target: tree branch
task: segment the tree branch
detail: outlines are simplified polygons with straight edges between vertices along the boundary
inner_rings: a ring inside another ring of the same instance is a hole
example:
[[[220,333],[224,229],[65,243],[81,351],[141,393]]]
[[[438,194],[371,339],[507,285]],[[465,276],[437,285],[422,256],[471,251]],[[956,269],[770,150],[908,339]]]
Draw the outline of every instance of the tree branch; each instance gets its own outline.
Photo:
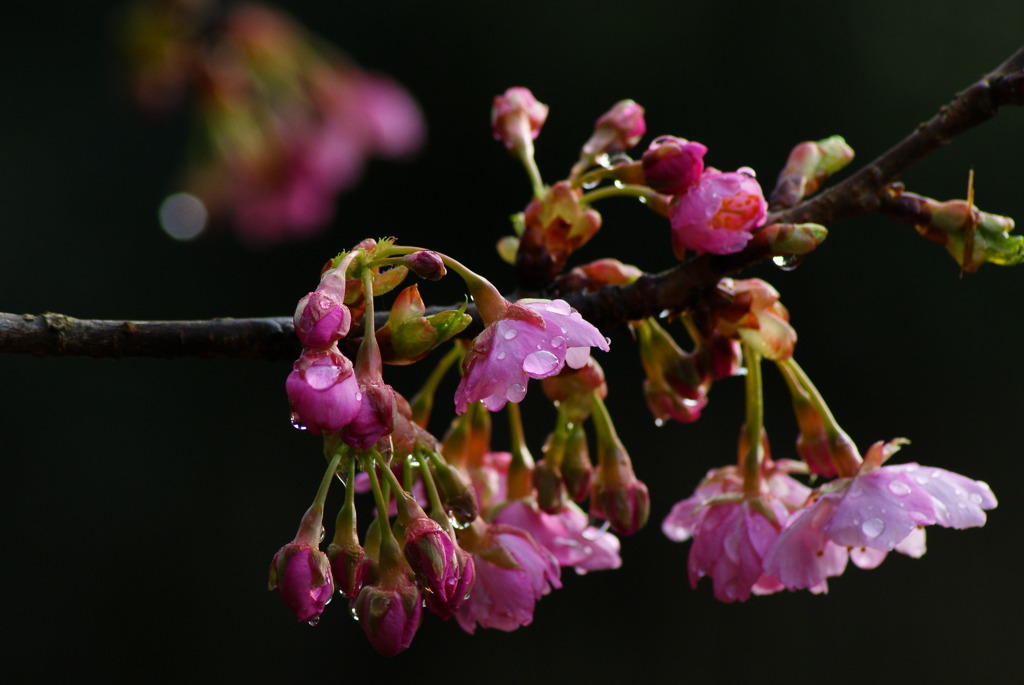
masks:
[[[290,317],[279,317],[185,321],[124,321],[76,319],[62,314],[22,315],[0,313],[0,353],[19,353],[40,356],[83,356],[113,358],[136,356],[171,358],[182,357],[226,357],[270,360],[295,359],[301,351]],[[886,152],[837,185],[793,207],[769,214],[765,224],[811,222],[829,226],[843,220],[879,210],[884,189],[920,160],[961,133],[992,118],[1001,105],[1024,105],[1024,48],[1020,49],[994,70],[963,91],[931,118]],[[607,332],[624,327],[628,321],[655,315],[664,310],[679,311],[695,303],[702,292],[723,277],[735,274],[771,255],[766,243],[755,237],[744,251],[731,255],[703,255],[656,275],[645,275],[628,286],[609,286],[593,293],[567,293],[563,295],[590,323]],[[475,321],[466,333],[477,333],[482,325],[471,306]],[[383,325],[388,312],[379,312],[376,324]]]

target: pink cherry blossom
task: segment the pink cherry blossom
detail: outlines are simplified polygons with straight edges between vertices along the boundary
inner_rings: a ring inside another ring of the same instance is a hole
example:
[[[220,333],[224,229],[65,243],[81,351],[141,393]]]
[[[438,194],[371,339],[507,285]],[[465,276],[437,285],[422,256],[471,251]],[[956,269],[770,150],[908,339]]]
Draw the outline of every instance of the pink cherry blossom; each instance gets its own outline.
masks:
[[[829,482],[819,489],[817,499],[804,511],[795,513],[765,558],[765,571],[776,575],[790,590],[818,586],[828,577],[843,573],[848,549],[855,563],[863,568],[872,568],[880,563],[888,551],[895,550],[914,557],[921,556],[926,551],[922,526],[935,524],[959,529],[984,525],[986,518],[984,511],[998,505],[989,485],[939,468],[921,466],[915,463],[887,466],[880,465],[898,449],[899,441],[884,445],[878,442],[870,448],[857,474]]]
[[[493,553],[486,555],[473,551],[476,579],[472,592],[456,613],[456,619],[464,630],[472,634],[479,627],[509,631],[531,624],[536,601],[554,589],[561,587],[558,561],[548,550],[538,545],[527,532],[512,526],[492,525],[488,531],[489,544],[499,548],[506,561],[498,563]]]
[[[622,562],[619,555],[620,545],[619,539],[612,534],[589,525],[588,516],[576,505],[570,502],[560,513],[552,515],[538,510],[534,504],[518,499],[503,508],[494,516],[494,522],[515,526],[529,532],[536,542],[554,555],[560,566],[573,566],[578,573],[597,570],[620,568]]]
[[[752,594],[767,594],[782,589],[784,584],[763,569],[764,556],[778,537],[782,522],[788,518],[790,510],[803,504],[810,489],[787,475],[792,463],[785,461],[777,463],[766,462],[762,494],[756,498],[744,497],[743,481],[738,467],[732,466],[711,470],[691,497],[676,504],[662,524],[662,529],[668,538],[678,541],[693,538],[688,561],[689,581],[694,588],[705,575],[712,579],[714,596],[722,602],[745,601]]]
[[[474,341],[464,360],[464,374],[455,393],[455,402],[458,413],[464,412],[468,403],[480,400],[491,411],[498,411],[509,401],[519,403],[525,396],[529,378],[541,379],[558,373],[566,365],[578,369],[587,363],[591,346],[608,351],[608,342],[598,329],[588,322],[563,300],[522,300],[508,306],[504,316],[489,325]]]
[[[676,256],[682,260],[687,249],[701,253],[730,254],[742,250],[751,238],[751,231],[761,225],[766,217],[767,205],[760,187],[749,169],[743,168],[736,172],[722,172],[710,169],[705,171],[698,183],[683,194],[675,197],[670,206],[669,217],[672,228],[672,241]]]

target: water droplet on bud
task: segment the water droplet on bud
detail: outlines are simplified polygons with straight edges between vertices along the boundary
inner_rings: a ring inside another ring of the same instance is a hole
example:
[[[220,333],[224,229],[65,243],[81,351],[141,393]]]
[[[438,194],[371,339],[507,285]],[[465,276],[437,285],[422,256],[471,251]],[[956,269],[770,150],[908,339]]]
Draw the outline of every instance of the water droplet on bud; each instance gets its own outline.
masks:
[[[784,271],[791,271],[797,268],[803,261],[803,255],[778,255],[773,257],[772,262],[779,268]]]

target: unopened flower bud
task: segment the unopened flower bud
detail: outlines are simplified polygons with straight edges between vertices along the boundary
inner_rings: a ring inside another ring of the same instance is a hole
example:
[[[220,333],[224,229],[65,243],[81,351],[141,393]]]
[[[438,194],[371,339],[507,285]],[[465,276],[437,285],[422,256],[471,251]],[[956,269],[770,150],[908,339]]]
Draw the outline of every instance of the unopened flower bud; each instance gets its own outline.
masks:
[[[402,574],[394,574],[393,582],[363,586],[353,604],[354,611],[367,637],[374,648],[383,656],[394,656],[408,648],[412,641],[418,628],[422,611],[421,597],[418,588]]]
[[[558,514],[564,509],[567,503],[567,494],[560,467],[547,459],[543,459],[537,462],[532,474],[533,485],[536,491],[538,507],[543,511],[550,514]]]
[[[791,207],[804,198],[816,192],[827,178],[847,165],[854,157],[854,152],[841,136],[836,135],[816,142],[808,141],[799,144],[792,150],[785,166],[779,175],[775,189],[771,193],[770,200],[772,207]]]
[[[593,134],[583,147],[583,155],[592,158],[601,154],[625,151],[635,146],[646,131],[643,107],[634,101],[626,99],[619,102],[597,120]]]
[[[812,252],[824,241],[828,232],[824,226],[812,223],[804,223],[802,224],[773,224],[765,227],[755,238],[758,242],[765,242],[772,255],[778,256],[795,255],[802,255]]]
[[[646,184],[655,191],[670,195],[680,195],[693,186],[700,180],[704,169],[703,158],[707,151],[705,145],[671,136],[662,136],[653,141],[648,149],[643,155],[642,162]]]
[[[331,433],[339,431],[350,423],[359,412],[362,403],[358,383],[353,372],[352,363],[338,351],[336,345],[326,350],[315,351],[305,350],[296,362],[286,381],[286,389],[291,407],[293,423],[314,433]]]
[[[442,499],[449,510],[452,517],[459,526],[465,526],[471,522],[477,517],[478,507],[471,488],[455,468],[438,460],[434,465],[434,474]]]
[[[459,583],[459,566],[454,543],[437,522],[427,516],[420,510],[415,518],[405,524],[405,534],[404,555],[410,566],[423,587],[437,596],[441,601],[446,602],[452,598]]]
[[[403,290],[396,299],[390,311],[386,326],[376,333],[383,361],[392,364],[409,364],[421,359],[438,346],[464,330],[472,321],[472,317],[465,312],[465,303],[457,310],[448,310],[426,317],[426,307],[419,293],[418,287],[414,284]]]
[[[433,281],[440,280],[447,272],[442,260],[438,253],[428,250],[420,250],[402,258],[403,264],[419,277],[424,279]]]
[[[575,268],[573,272],[580,272],[585,278],[585,290],[590,291],[595,291],[607,285],[626,285],[637,280],[644,273],[638,267],[623,263],[615,258],[602,258]]]
[[[270,568],[269,590],[277,589],[285,603],[299,621],[315,624],[333,594],[333,584],[330,563],[326,555],[318,549],[302,542],[292,542],[281,548],[275,555]]]
[[[541,382],[543,392],[548,399],[558,404],[561,410],[566,414],[570,421],[581,422],[590,415],[591,393],[598,392],[602,398],[606,397],[608,391],[603,370],[596,360],[591,357],[584,366],[577,369],[566,367],[559,374],[545,378]]]
[[[357,544],[337,545],[332,543],[327,549],[336,590],[344,596],[350,599],[354,599],[362,588],[366,566],[366,558],[365,551],[361,545]]]
[[[561,468],[562,477],[566,487],[567,495],[576,502],[581,502],[589,495],[593,478],[593,467],[589,455],[586,432],[581,423],[573,424],[567,438]]]
[[[606,407],[601,399],[593,395],[593,422],[597,435],[598,469],[591,488],[591,513],[606,519],[616,531],[624,535],[630,535],[638,531],[647,521],[650,510],[649,495],[646,485],[635,476],[629,456],[617,435]]]
[[[697,350],[697,355],[703,369],[714,380],[731,377],[739,374],[742,368],[742,351],[740,343],[717,332],[713,332]]]
[[[635,478],[618,482],[608,482],[602,478],[603,471],[600,471],[593,484],[591,498],[591,513],[607,520],[615,531],[623,535],[632,535],[646,524],[650,511],[650,502],[648,489],[643,482]]]
[[[700,418],[701,412],[708,402],[706,395],[702,394],[695,397],[688,397],[679,393],[662,378],[645,379],[643,386],[647,406],[659,425],[667,420],[673,420],[683,423],[692,423]]]
[[[299,301],[293,318],[296,335],[304,347],[314,349],[326,348],[347,335],[351,322],[351,314],[342,299],[331,293],[318,290],[308,294]]]
[[[749,279],[741,280],[723,279],[719,282],[712,306],[716,331],[722,335],[744,342],[751,346],[764,358],[776,361],[787,359],[792,355],[796,340],[796,333],[789,323],[789,313],[779,300],[779,294],[772,286],[760,279]]]
[[[548,106],[537,101],[530,90],[520,87],[508,88],[505,93],[494,98],[491,114],[491,125],[494,138],[501,141],[510,151],[528,144],[532,147],[532,142],[538,135],[548,115]]]
[[[895,188],[883,206],[885,213],[898,220],[915,224],[916,231],[926,238],[943,245],[965,272],[975,272],[985,261],[1001,265],[1014,265],[1024,261],[1024,236],[1009,235],[1014,228],[1014,220],[1008,217],[983,212],[964,200],[941,202]]]
[[[359,410],[342,432],[342,437],[346,444],[357,449],[367,449],[379,440],[393,431],[395,423],[396,405],[395,392],[391,386],[382,382],[371,382],[358,386],[362,397]]]
[[[458,563],[458,582],[448,599],[444,601],[439,594],[433,593],[427,595],[425,601],[426,606],[430,611],[444,620],[451,618],[468,597],[473,588],[476,578],[475,564],[472,556],[456,544],[455,550]]]

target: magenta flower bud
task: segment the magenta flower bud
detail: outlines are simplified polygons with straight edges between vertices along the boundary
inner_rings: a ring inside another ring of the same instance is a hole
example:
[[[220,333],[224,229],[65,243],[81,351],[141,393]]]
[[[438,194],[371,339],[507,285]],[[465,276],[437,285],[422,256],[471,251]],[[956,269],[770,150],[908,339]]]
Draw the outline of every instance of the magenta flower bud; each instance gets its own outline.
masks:
[[[476,579],[475,563],[472,556],[456,545],[455,551],[458,562],[458,582],[447,601],[443,600],[437,593],[427,594],[425,602],[428,609],[443,620],[447,620],[452,617],[467,598],[472,590]]]
[[[421,598],[418,588],[402,574],[396,574],[393,584],[397,587],[387,587],[383,584],[363,586],[354,602],[353,607],[356,615],[367,637],[374,648],[383,656],[394,656],[408,648],[412,641],[418,628],[422,612]]]
[[[373,382],[359,386],[361,400],[358,411],[344,428],[342,438],[347,445],[360,449],[367,449],[394,430],[396,409],[395,392],[391,386],[382,382]]]
[[[698,351],[698,358],[705,367],[712,379],[717,380],[737,375],[742,368],[741,347],[739,342],[714,332]]]
[[[348,598],[353,599],[357,596],[362,587],[366,568],[366,556],[363,547],[358,544],[337,545],[331,544],[328,549],[328,556],[330,560],[331,570],[337,591]]]
[[[286,389],[291,407],[293,423],[298,427],[305,428],[316,434],[337,432],[350,423],[359,411],[362,402],[358,383],[353,372],[352,363],[338,351],[336,345],[328,349],[316,351],[305,350],[296,362],[286,381]]]
[[[530,90],[520,87],[508,88],[505,93],[494,98],[491,115],[492,134],[496,140],[501,140],[507,149],[512,150],[536,139],[546,119],[549,107],[537,101]]]
[[[308,294],[300,300],[293,316],[296,335],[304,347],[314,349],[326,348],[347,335],[351,322],[351,314],[341,299],[332,293],[317,290]]]
[[[643,386],[646,401],[649,409],[659,425],[669,419],[684,423],[692,423],[700,418],[701,412],[708,402],[707,396],[702,393],[692,397],[680,393],[666,382],[665,377],[657,377],[653,379],[645,379]]]
[[[454,543],[437,522],[425,515],[415,517],[406,527],[404,551],[406,559],[423,587],[444,602],[451,600],[459,583],[459,565]]]
[[[646,131],[643,107],[632,100],[627,99],[619,102],[597,120],[594,133],[583,148],[583,154],[595,156],[604,153],[620,152],[634,147]]]
[[[741,251],[750,239],[752,231],[765,221],[767,206],[760,186],[749,169],[743,168],[736,172],[705,171],[698,183],[683,194],[675,198],[670,206],[669,217],[672,228],[673,248],[678,259],[684,258],[686,250],[694,250],[701,253],[729,254]]]
[[[662,136],[652,142],[648,150],[643,153],[642,164],[647,185],[658,192],[670,195],[680,195],[698,183],[703,173],[704,167],[703,158],[707,151],[705,145],[671,136]]]
[[[330,562],[324,553],[303,543],[293,542],[281,548],[275,555],[270,568],[269,589],[277,589],[286,605],[296,616],[299,621],[315,624],[333,594],[333,585]]]
[[[440,280],[447,272],[439,253],[427,250],[421,250],[402,258],[402,263],[420,278],[433,281]]]

